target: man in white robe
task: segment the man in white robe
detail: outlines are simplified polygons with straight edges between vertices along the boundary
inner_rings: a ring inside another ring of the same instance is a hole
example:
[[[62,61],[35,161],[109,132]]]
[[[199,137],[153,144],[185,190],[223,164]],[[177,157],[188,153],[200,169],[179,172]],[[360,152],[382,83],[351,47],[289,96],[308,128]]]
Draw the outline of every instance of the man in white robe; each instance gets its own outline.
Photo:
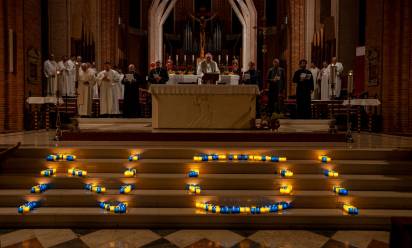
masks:
[[[311,72],[313,79],[314,86],[314,90],[311,95],[312,100],[319,100],[320,98],[320,87],[318,84],[318,80],[317,80],[319,72],[319,70],[314,62],[311,62],[311,67],[310,65],[309,71]]]
[[[71,96],[76,96],[76,88],[77,72],[79,68],[76,68],[76,65],[73,59],[71,58],[66,61],[66,67],[68,71],[68,77],[69,91],[68,95]]]
[[[68,59],[67,56],[63,56],[61,60],[58,63],[58,81],[60,93],[59,95],[62,96],[73,96],[71,93],[70,80],[70,76],[71,70],[73,70],[68,63]]]
[[[119,75],[116,71],[111,69],[110,63],[104,63],[104,70],[100,72],[97,76],[97,81],[99,85],[100,91],[100,115],[114,115],[119,114],[119,106],[118,97],[115,91],[117,86],[115,85],[120,83],[119,79]]]
[[[331,63],[328,67],[330,77],[329,75],[330,98],[331,96],[331,99],[334,94],[336,98],[339,98],[341,89],[341,77],[344,69],[342,63],[338,62],[336,57],[333,57]],[[333,80],[331,70],[332,70],[332,65],[336,66],[335,86],[333,91],[333,88],[332,90]]]
[[[47,96],[56,96],[57,89],[57,76],[58,66],[53,54],[50,54],[48,59],[44,63],[44,74],[47,80]]]
[[[329,75],[328,64],[325,60],[322,65],[323,66],[319,73],[318,81],[320,81],[320,100],[325,101],[329,100],[330,93],[329,92]]]
[[[94,99],[98,99],[99,97],[99,88],[98,84],[95,84],[93,88],[93,97]],[[93,63],[89,64],[90,69],[93,70],[94,74],[97,75],[97,71],[95,62],[91,62]]]
[[[90,116],[92,112],[92,94],[93,88],[95,84],[95,74],[93,70],[85,63],[83,63],[79,69],[78,76],[78,95],[77,99],[78,107],[78,114],[81,116]]]

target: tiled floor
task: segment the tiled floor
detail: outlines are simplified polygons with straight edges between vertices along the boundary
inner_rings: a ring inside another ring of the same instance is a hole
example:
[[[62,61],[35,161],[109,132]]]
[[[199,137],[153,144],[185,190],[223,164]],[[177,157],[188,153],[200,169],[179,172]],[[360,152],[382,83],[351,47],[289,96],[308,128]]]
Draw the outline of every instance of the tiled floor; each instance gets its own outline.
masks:
[[[292,231],[284,230],[267,230],[263,231],[243,230],[123,230],[87,230],[65,229],[38,229],[36,230],[29,229],[25,230],[0,230],[0,247],[7,247],[11,248],[24,247],[44,248],[53,247],[57,248],[76,247],[120,247],[124,248],[137,247],[190,247],[194,248],[235,247],[247,248],[258,247],[293,248],[338,248],[342,247],[351,248],[387,248],[389,240],[389,233],[382,231],[306,231],[296,230]]]

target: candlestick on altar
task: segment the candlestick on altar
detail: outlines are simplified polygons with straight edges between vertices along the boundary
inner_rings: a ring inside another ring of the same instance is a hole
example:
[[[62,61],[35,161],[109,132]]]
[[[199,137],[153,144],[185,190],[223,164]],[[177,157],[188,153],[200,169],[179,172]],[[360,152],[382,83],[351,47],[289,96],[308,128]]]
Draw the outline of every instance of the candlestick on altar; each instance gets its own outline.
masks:
[[[221,55],[219,53],[218,58],[218,65],[220,65],[221,61]]]
[[[179,62],[179,56],[180,55],[176,54],[176,66],[178,66]]]
[[[184,64],[186,64],[186,53],[184,56]]]
[[[226,66],[228,66],[229,62],[229,55],[226,55]]]

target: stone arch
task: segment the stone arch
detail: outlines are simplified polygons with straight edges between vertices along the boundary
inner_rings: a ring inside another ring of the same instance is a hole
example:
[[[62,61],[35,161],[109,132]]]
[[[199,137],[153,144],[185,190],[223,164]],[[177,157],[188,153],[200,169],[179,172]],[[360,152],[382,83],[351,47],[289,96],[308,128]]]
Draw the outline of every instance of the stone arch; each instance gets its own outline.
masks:
[[[250,61],[257,62],[257,12],[253,0],[228,0],[241,23],[243,27],[242,36],[243,43],[242,54],[242,67],[247,68]],[[163,39],[163,25],[178,0],[153,0],[149,12],[149,23],[148,31],[149,43],[149,63],[158,60],[163,60],[163,51],[162,47]]]

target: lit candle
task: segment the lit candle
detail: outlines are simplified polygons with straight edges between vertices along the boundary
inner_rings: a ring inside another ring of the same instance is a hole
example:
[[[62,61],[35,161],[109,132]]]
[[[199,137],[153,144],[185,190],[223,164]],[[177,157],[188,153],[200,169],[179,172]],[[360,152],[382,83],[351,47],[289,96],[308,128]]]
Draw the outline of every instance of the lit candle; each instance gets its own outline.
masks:
[[[351,94],[353,90],[353,71],[351,71],[353,70],[349,71],[348,78],[348,94]]]

